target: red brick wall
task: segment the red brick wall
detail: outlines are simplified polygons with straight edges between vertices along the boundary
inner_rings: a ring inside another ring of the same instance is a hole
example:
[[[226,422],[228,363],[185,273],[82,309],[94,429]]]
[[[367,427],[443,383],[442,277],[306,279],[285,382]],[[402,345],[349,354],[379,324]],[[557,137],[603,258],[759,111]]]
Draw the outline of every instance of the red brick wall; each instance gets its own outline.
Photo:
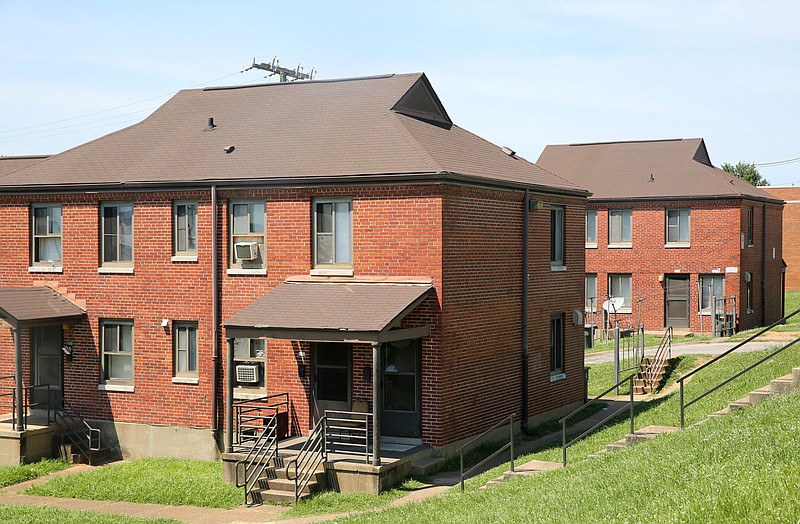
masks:
[[[786,290],[793,291],[800,290],[800,187],[767,187],[759,188],[770,194],[785,201],[783,212],[783,225],[782,250],[783,258],[787,265],[786,272]]]
[[[600,305],[608,296],[608,274],[631,274],[633,307],[630,314],[619,313],[620,327],[636,323],[639,311],[636,301],[643,298],[641,305],[641,318],[647,330],[661,330],[665,324],[665,283],[658,278],[675,274],[690,275],[690,330],[701,331],[701,320],[698,314],[699,294],[698,283],[701,275],[725,274],[725,296],[736,296],[741,330],[761,324],[761,275],[765,275],[766,321],[770,322],[779,318],[780,276],[772,259],[772,247],[776,248],[776,261],[779,266],[781,255],[780,228],[768,228],[766,271],[761,270],[763,243],[761,203],[734,201],[710,201],[704,202],[613,204],[590,203],[590,207],[598,210],[598,248],[586,248],[586,272],[597,274],[598,301]],[[666,209],[690,207],[690,247],[665,247]],[[609,208],[632,209],[632,248],[608,248],[608,212]],[[753,312],[747,313],[744,301],[744,271],[751,271],[754,275],[754,290]],[[754,247],[748,247],[746,238],[748,221],[747,208],[754,205]],[[768,223],[780,223],[780,206],[768,205]],[[709,331],[710,318],[703,317],[703,330]],[[741,249],[741,234],[745,234],[745,248]]]
[[[218,191],[221,287],[221,322],[291,275],[307,275],[312,266],[311,202],[314,197],[345,196],[353,197],[353,276],[411,276],[432,278],[434,293],[404,320],[404,326],[432,325],[432,333],[422,341],[423,441],[437,446],[471,435],[495,423],[486,413],[520,413],[521,351],[520,333],[522,193],[447,185],[384,186]],[[65,333],[65,342],[73,344],[75,359],[65,363],[65,395],[86,417],[127,422],[211,428],[212,363],[211,224],[210,191],[178,192],[4,197],[0,202],[0,265],[4,287],[50,281],[87,302],[88,320]],[[583,201],[565,200],[538,195],[539,200],[567,204],[566,272],[552,273],[549,264],[549,210],[531,211],[530,370],[530,416],[579,400],[582,396],[582,327],[572,326],[571,311],[582,305],[583,273]],[[228,275],[228,199],[232,198],[264,199],[267,211],[266,256],[267,275]],[[311,345],[270,339],[266,365],[266,394],[289,392],[299,429],[309,428]],[[112,200],[134,201],[134,274],[98,274],[99,202]],[[134,392],[98,391],[101,376],[98,322],[104,318],[134,319]],[[63,203],[63,274],[29,273],[29,206],[34,200]],[[173,384],[172,331],[161,328],[161,319],[198,321],[199,384]],[[173,199],[198,199],[198,262],[171,262]],[[565,312],[567,379],[549,383],[549,319],[552,312]],[[355,346],[353,358],[353,398],[371,398],[371,384],[363,380],[361,369],[371,363],[371,347]],[[13,372],[11,336],[0,336],[0,374]],[[219,388],[218,419],[222,425],[224,386]],[[305,377],[298,377],[297,363],[307,364]],[[226,361],[227,344],[222,343],[222,364]]]

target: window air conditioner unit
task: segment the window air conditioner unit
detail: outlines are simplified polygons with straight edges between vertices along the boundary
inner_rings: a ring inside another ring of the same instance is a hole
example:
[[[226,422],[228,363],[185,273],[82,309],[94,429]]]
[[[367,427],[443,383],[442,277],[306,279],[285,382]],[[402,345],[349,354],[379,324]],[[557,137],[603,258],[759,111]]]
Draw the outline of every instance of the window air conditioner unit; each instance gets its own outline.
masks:
[[[247,383],[251,384],[259,382],[259,374],[257,365],[236,365],[236,379],[238,383]]]
[[[250,261],[258,259],[259,250],[257,242],[239,242],[234,244],[235,254],[237,259],[242,260]]]

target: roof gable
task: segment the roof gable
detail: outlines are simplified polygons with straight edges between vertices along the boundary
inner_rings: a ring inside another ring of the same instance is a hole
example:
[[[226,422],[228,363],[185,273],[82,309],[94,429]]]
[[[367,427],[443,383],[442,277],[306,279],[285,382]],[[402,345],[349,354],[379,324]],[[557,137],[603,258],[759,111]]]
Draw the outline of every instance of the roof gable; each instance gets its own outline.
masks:
[[[448,124],[452,123],[436,93],[433,90],[424,73],[392,108],[393,111],[411,116]]]

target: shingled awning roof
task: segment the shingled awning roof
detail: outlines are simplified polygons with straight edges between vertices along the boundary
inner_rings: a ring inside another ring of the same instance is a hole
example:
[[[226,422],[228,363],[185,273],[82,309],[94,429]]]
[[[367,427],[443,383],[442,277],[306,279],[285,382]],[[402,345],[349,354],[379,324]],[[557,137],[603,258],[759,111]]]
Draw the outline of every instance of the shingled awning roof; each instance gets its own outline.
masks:
[[[48,287],[13,287],[9,288],[0,288],[0,318],[15,327],[27,327],[45,325],[77,323],[86,316],[85,311]]]
[[[430,326],[399,329],[399,322],[426,298],[433,287],[430,283],[352,283],[304,282],[288,281],[280,284],[230,318],[225,324],[227,338],[268,338],[311,341],[360,342],[382,342],[426,336],[430,331]]]

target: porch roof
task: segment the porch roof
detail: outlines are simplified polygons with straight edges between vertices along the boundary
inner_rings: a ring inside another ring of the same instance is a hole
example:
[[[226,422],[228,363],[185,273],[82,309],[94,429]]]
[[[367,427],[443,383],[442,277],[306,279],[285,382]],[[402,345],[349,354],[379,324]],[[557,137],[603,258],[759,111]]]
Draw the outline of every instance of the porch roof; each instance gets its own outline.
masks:
[[[35,287],[18,287],[0,288],[0,318],[8,323],[13,327],[25,327],[41,325],[66,324],[79,322],[86,314],[84,310],[77,306],[49,287],[43,286]]]
[[[262,337],[293,340],[349,342],[385,342],[408,338],[419,338],[430,334],[430,325],[400,329],[399,322],[426,298],[433,287],[430,281],[418,281],[404,282],[346,282],[286,281],[280,284],[231,317],[225,323],[227,338],[253,338]]]

